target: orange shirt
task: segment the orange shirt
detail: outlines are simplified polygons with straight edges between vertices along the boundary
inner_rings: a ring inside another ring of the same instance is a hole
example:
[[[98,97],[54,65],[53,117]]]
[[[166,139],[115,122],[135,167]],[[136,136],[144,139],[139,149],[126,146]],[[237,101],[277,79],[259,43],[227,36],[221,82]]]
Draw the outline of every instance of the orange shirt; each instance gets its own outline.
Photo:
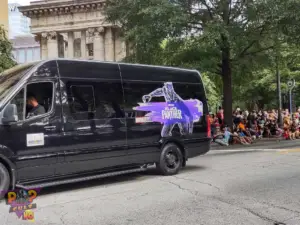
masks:
[[[243,123],[239,123],[238,128],[242,130],[245,130],[245,125]]]

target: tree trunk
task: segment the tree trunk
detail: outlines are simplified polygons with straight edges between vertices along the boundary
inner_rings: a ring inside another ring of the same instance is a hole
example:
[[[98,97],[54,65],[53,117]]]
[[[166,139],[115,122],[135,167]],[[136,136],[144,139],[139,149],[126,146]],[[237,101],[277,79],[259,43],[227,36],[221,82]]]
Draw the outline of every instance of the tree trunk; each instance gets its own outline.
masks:
[[[222,47],[221,46],[222,55],[222,68],[223,90],[223,99],[224,119],[224,123],[232,129],[233,125],[232,110],[232,81],[230,59],[230,44],[227,35],[223,33],[221,33]],[[231,5],[231,0],[227,0],[223,1],[220,1],[223,13],[222,18],[225,26],[227,27],[229,24],[230,9]]]
[[[232,80],[230,62],[230,53],[229,48],[225,47],[222,51],[222,69],[223,89],[223,96],[224,100],[223,102],[224,116],[224,120],[225,124],[232,128],[233,123],[232,116]]]

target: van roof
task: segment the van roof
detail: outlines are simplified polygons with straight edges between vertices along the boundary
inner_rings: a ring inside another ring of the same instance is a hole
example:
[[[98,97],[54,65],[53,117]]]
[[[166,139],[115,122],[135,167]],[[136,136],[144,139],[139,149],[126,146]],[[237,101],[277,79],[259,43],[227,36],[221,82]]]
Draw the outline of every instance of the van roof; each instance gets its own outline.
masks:
[[[189,72],[196,72],[198,73],[200,71],[193,69],[189,69],[176,67],[166,66],[152,65],[133,63],[115,62],[102,61],[94,60],[73,59],[64,58],[56,58],[58,59],[42,60],[40,61],[41,63],[45,62],[58,61],[71,61],[78,62],[95,63],[103,63],[121,65],[129,65],[143,67],[154,68],[158,68],[172,70],[177,70]]]
[[[139,82],[139,81],[148,82],[161,82],[170,81],[180,83],[195,83],[193,84],[203,83],[203,81],[200,72],[196,70],[179,68],[173,67],[150,65],[140,64],[135,64],[119,62],[112,62],[91,60],[71,59],[52,59],[50,60],[44,60],[39,62],[36,68],[42,68],[46,64],[51,67],[58,65],[59,69],[60,76],[65,78],[67,77],[73,79],[120,79],[119,68],[121,71],[123,80],[129,80]],[[90,62],[91,66],[88,66]]]

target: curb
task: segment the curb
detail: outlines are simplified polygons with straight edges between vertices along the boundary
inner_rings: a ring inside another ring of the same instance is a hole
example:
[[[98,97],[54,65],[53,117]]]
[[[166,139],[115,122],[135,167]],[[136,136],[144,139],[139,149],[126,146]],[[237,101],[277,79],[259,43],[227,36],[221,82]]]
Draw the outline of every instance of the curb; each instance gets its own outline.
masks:
[[[226,146],[222,146],[216,143],[212,143],[211,146],[210,150],[212,151],[216,150],[234,150],[243,148],[244,149],[248,149],[255,148],[259,149],[266,148],[274,148],[278,149],[283,148],[289,147],[287,148],[294,147],[299,147],[300,145],[300,139],[294,140],[275,139],[277,140],[272,139],[274,140],[261,140],[254,143],[250,145],[243,145],[239,144]]]

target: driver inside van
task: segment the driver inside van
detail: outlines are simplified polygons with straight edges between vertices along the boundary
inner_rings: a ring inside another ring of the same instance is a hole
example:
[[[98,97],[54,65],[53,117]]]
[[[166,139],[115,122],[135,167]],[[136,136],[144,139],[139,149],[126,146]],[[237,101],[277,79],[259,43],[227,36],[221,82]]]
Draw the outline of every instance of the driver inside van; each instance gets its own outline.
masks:
[[[30,109],[27,115],[27,119],[35,116],[44,114],[45,113],[45,109],[42,105],[41,106],[38,102],[36,98],[33,94],[28,94],[27,99],[27,104],[30,108]]]

